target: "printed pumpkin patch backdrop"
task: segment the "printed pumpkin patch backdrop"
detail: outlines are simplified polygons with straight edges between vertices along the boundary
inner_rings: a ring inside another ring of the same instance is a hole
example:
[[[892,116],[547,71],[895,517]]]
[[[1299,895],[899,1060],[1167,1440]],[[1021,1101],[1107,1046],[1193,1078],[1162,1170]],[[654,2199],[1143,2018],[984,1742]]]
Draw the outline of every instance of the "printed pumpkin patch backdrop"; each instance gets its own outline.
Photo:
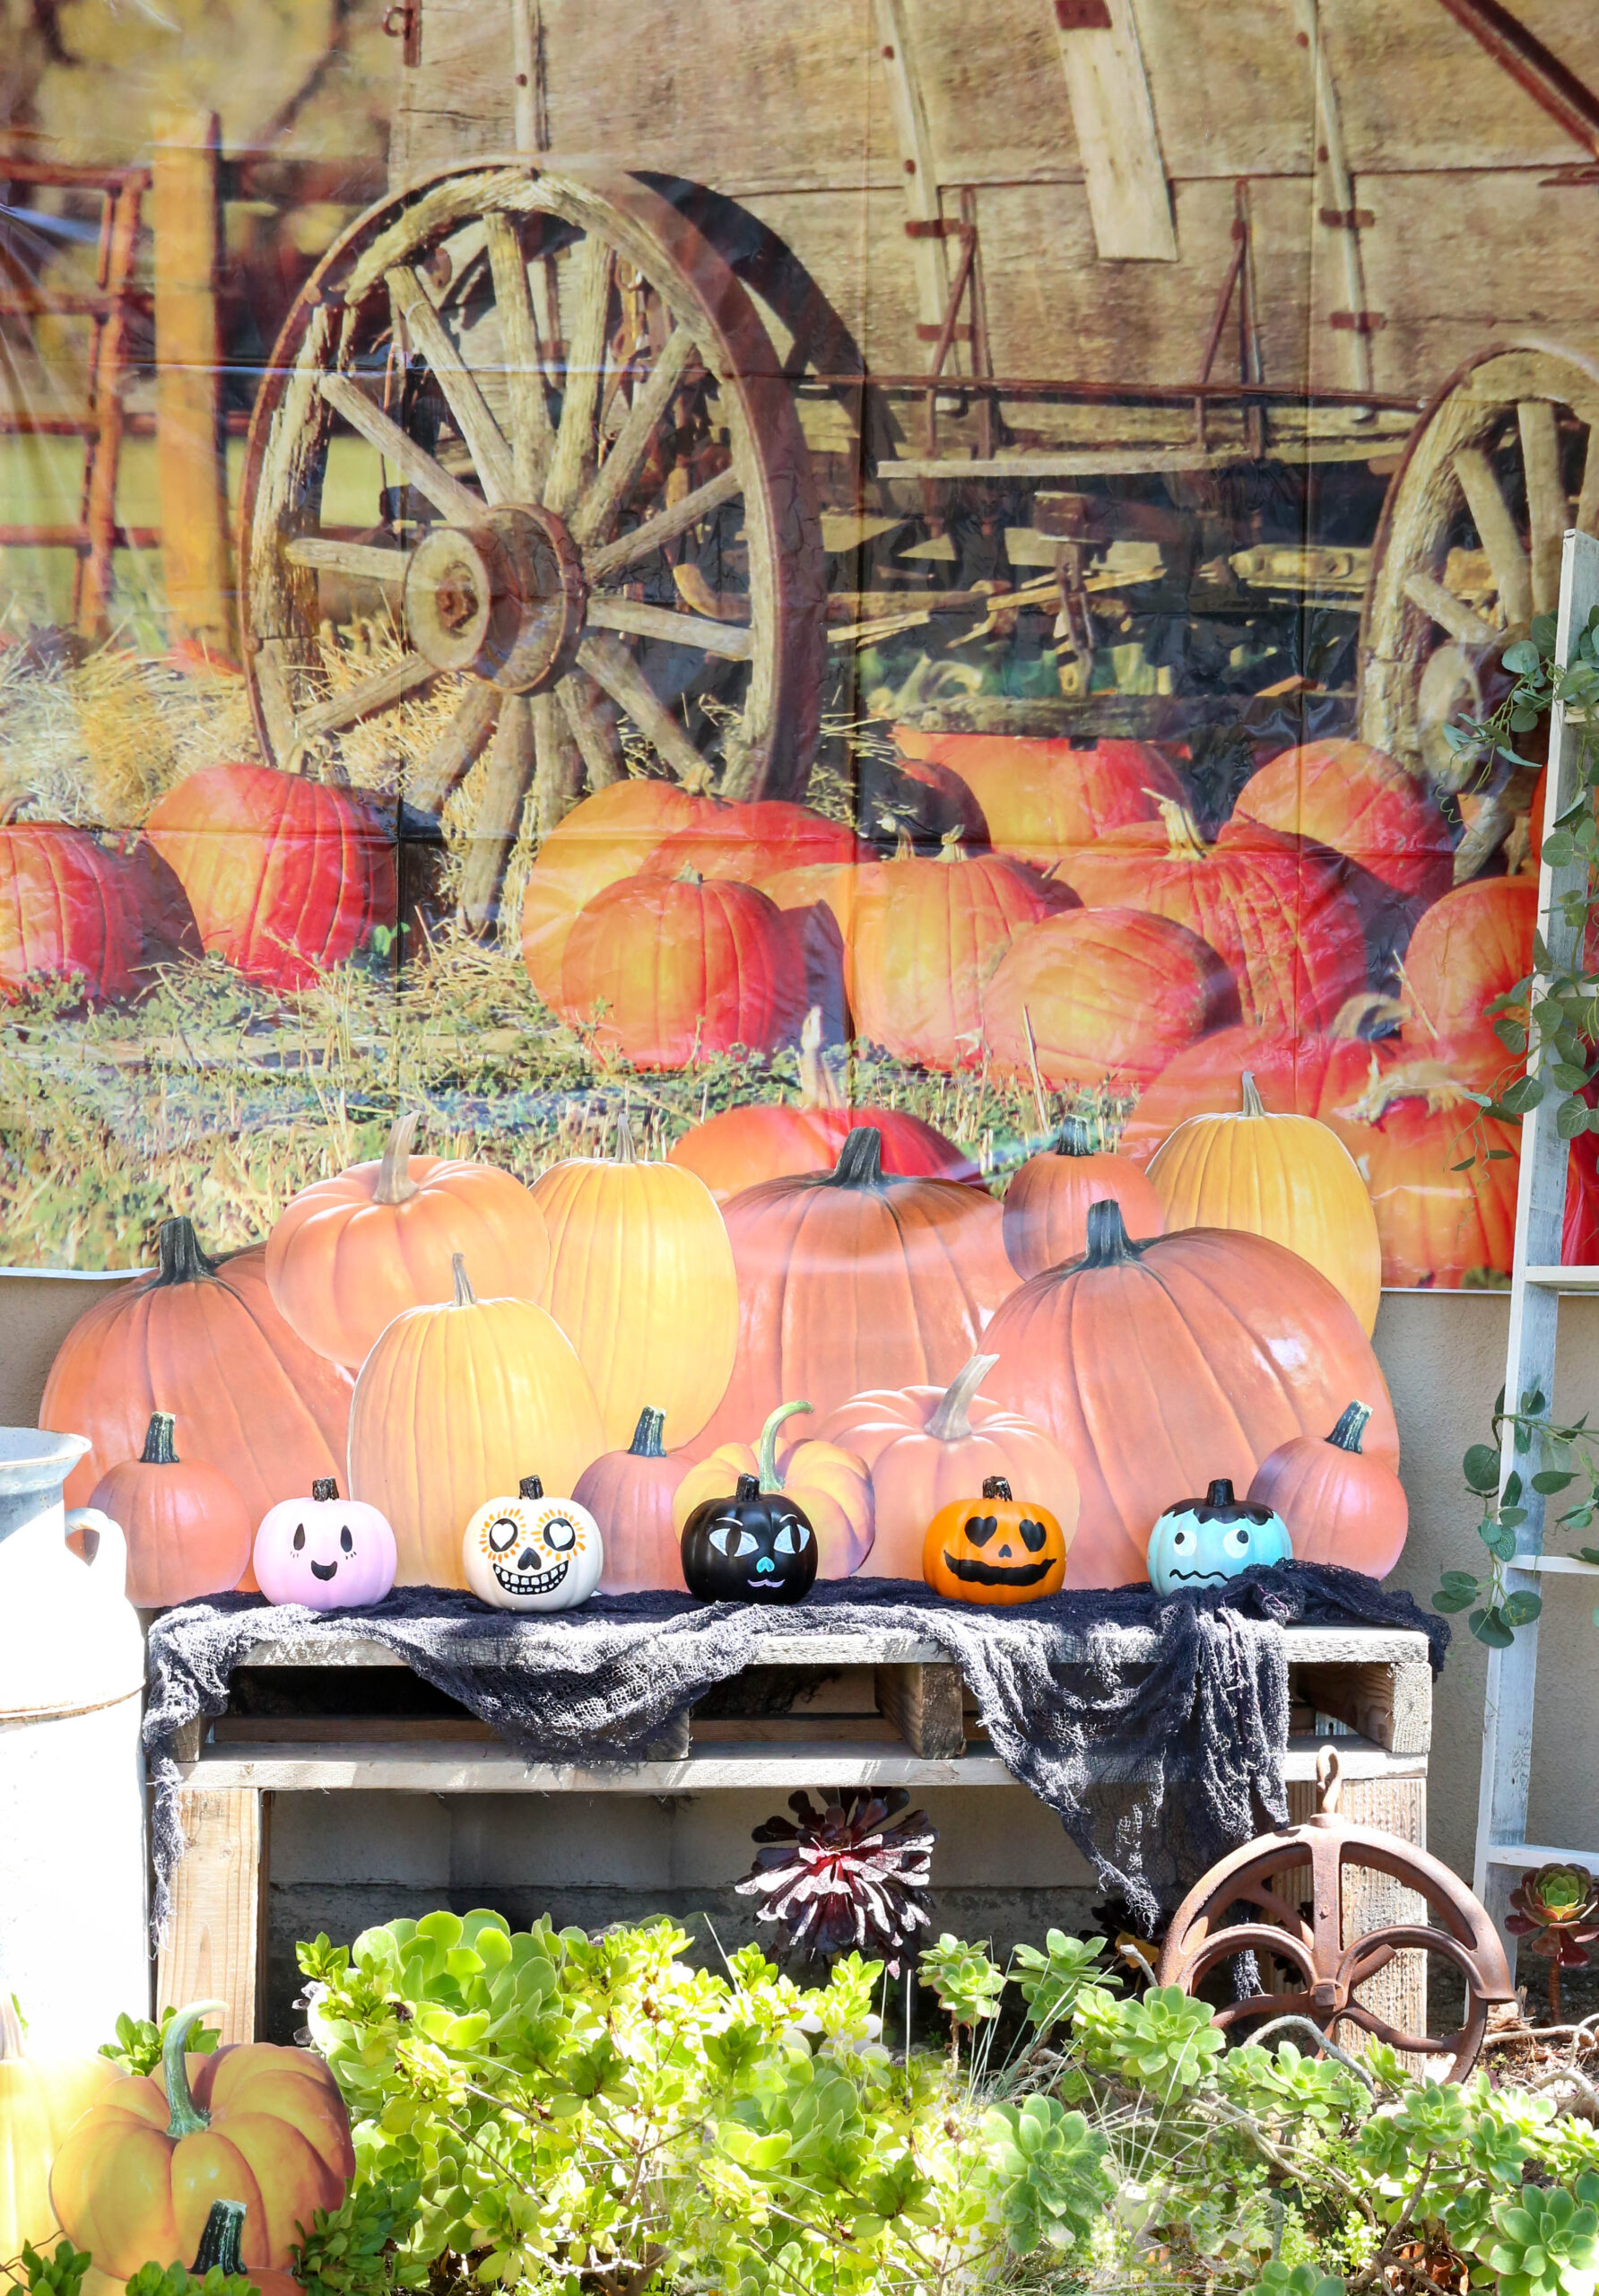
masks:
[[[682,1522],[749,1474],[811,1518],[820,1575],[915,1576],[932,1516],[997,1476],[1062,1526],[1068,1586],[1138,1578],[1161,1509],[1368,1410],[1361,1457],[1387,1473],[1397,1437],[1370,1341],[1381,1289],[1499,1285],[1510,1267],[1519,1138],[1480,1104],[1516,1072],[1492,1008],[1529,970],[1544,817],[1537,732],[1515,759],[1449,737],[1506,694],[1505,648],[1554,608],[1561,529],[1599,520],[1599,283],[1551,184],[1587,151],[1538,90],[1599,87],[1599,21],[1582,0],[1551,0],[1491,49],[1433,0],[1322,0],[1312,49],[1241,0],[1118,0],[1126,26],[1045,0],[917,8],[885,42],[854,0],[819,0],[758,44],[725,0],[545,0],[526,71],[506,5],[326,12],[175,3],[15,27],[0,124],[21,138],[0,242],[22,294],[0,364],[0,1265],[135,1275],[77,1324],[51,1374],[43,1416],[93,1439],[70,1493],[232,1494],[155,1585],[233,1582],[247,1529],[326,1481],[393,1526],[398,1584],[462,1584],[465,1524],[534,1465],[600,1523],[603,1595],[682,1584]],[[1599,1195],[1586,1142],[1568,1187],[1567,1256],[1594,1256]]]

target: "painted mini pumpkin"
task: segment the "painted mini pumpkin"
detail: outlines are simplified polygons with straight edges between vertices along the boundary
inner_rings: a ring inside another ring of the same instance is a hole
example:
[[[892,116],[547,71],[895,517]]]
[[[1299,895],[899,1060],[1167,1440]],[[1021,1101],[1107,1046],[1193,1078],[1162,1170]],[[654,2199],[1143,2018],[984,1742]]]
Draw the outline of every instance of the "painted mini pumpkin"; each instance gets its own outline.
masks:
[[[494,1496],[473,1515],[463,1538],[463,1566],[469,1588],[491,1606],[522,1613],[552,1613],[571,1608],[586,1600],[597,1587],[604,1563],[602,1535],[593,1514],[569,1497],[546,1497],[538,1475],[522,1477],[517,1497]]]
[[[711,1497],[694,1509],[684,1525],[681,1544],[683,1578],[691,1595],[705,1602],[729,1601],[797,1604],[810,1593],[817,1576],[821,1549],[813,1528],[806,1514],[782,1492],[763,1492],[756,1474],[740,1474],[734,1495]]]
[[[309,1499],[281,1501],[267,1511],[256,1534],[253,1556],[256,1577],[265,1597],[272,1604],[296,1604],[323,1611],[375,1604],[391,1592],[397,1570],[397,1548],[393,1528],[377,1507],[341,1497],[335,1478],[314,1480]]]
[[[1010,1606],[1058,1592],[1063,1583],[1069,1541],[1055,1514],[1033,1501],[1016,1501],[1008,1480],[995,1475],[983,1480],[980,1499],[955,1500],[938,1510],[928,1527],[923,1549],[923,1576],[929,1587],[951,1599],[988,1605]]]
[[[1157,1593],[1168,1595],[1221,1586],[1250,1567],[1275,1565],[1293,1560],[1293,1549],[1286,1525],[1271,1508],[1237,1500],[1231,1481],[1223,1478],[1211,1482],[1205,1500],[1190,1499],[1167,1509],[1156,1521],[1148,1544],[1149,1578]]]

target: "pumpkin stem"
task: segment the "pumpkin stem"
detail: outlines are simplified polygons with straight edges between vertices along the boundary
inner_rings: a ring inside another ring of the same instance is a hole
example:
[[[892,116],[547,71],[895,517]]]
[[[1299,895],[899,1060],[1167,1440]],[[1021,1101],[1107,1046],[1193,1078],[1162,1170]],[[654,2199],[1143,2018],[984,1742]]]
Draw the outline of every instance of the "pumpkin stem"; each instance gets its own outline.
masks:
[[[1267,1113],[1252,1074],[1246,1071],[1240,1075],[1242,1115],[1247,1118],[1263,1118]]]
[[[404,1202],[420,1193],[417,1184],[411,1180],[408,1167],[414,1136],[421,1117],[421,1110],[410,1110],[399,1115],[391,1126],[382,1153],[373,1202],[388,1206]]]
[[[175,1421],[171,1413],[157,1411],[151,1415],[140,1463],[154,1465],[178,1464],[174,1447]]]
[[[961,863],[967,857],[962,843],[962,830],[957,825],[945,831],[941,839],[940,861],[945,864]]]
[[[246,2205],[236,2200],[213,2200],[204,2223],[192,2266],[194,2274],[202,2277],[213,2266],[226,2274],[244,2274],[241,2253],[242,2232],[247,2214]]]
[[[191,1221],[184,1215],[163,1221],[159,1231],[159,1273],[155,1279],[156,1284],[164,1285],[198,1281],[213,1275],[216,1265],[202,1249]]]
[[[311,1498],[314,1502],[336,1502],[340,1497],[337,1479],[334,1477],[314,1478],[311,1490]]]
[[[813,1412],[813,1406],[809,1402],[798,1401],[779,1405],[768,1418],[761,1431],[757,1448],[758,1489],[768,1491],[781,1491],[784,1485],[776,1463],[776,1441],[778,1428],[794,1413]]]
[[[678,873],[675,882],[691,886],[700,886],[703,882],[702,874],[691,866],[686,866]]]
[[[455,1293],[454,1304],[458,1307],[476,1305],[475,1296],[467,1276],[464,1257],[460,1253],[453,1253],[451,1258]]]
[[[665,1413],[656,1407],[646,1406],[641,1410],[630,1449],[630,1456],[654,1458],[663,1457],[665,1454],[663,1442]]]
[[[1230,1508],[1237,1504],[1233,1483],[1230,1479],[1221,1478],[1212,1481],[1207,1490],[1206,1505],[1212,1508]]]
[[[633,1165],[637,1161],[636,1151],[630,1123],[625,1109],[616,1118],[614,1151],[613,1161],[624,1165]]]
[[[821,1184],[843,1187],[872,1186],[880,1184],[883,1178],[881,1166],[882,1134],[875,1126],[862,1126],[853,1128],[847,1135],[834,1170]]]
[[[1178,801],[1158,791],[1146,788],[1144,793],[1156,802],[1169,841],[1169,858],[1195,862],[1208,859],[1209,854],[1197,823],[1191,813]]]
[[[1371,1416],[1371,1408],[1357,1401],[1350,1404],[1341,1415],[1326,1441],[1344,1451],[1357,1455],[1361,1453],[1363,1432]]]
[[[194,2100],[188,2083],[184,2048],[193,2026],[208,2013],[225,2013],[228,2004],[213,1998],[187,2005],[174,2016],[165,2036],[162,2048],[162,2070],[169,2110],[167,2135],[174,2140],[198,2133],[210,2126],[210,2115]]]
[[[1006,1501],[1013,1501],[1012,1487],[1006,1478],[999,1476],[984,1477],[980,1494],[986,1499],[995,1499]]]
[[[535,1474],[522,1477],[518,1484],[519,1494],[524,1500],[541,1500],[544,1495],[542,1479]]]
[[[1071,1158],[1081,1158],[1101,1152],[1106,1144],[1102,1123],[1078,1113],[1064,1116],[1057,1127],[1052,1144],[1052,1152]]]
[[[1120,1204],[1112,1197],[1091,1205],[1086,1220],[1087,1249],[1080,1266],[1088,1270],[1135,1263],[1141,1256],[1141,1248],[1128,1237]]]
[[[995,1355],[978,1354],[971,1357],[943,1394],[926,1423],[926,1432],[938,1441],[954,1442],[964,1440],[972,1435],[968,1409],[981,1383],[1000,1359]]]
[[[756,1475],[742,1474],[737,1477],[734,1495],[735,1500],[745,1503],[757,1500],[760,1494],[760,1481]]]
[[[801,1029],[798,1061],[801,1109],[834,1109],[843,1105],[841,1095],[821,1057],[822,1014],[821,1005],[813,1005],[807,1012]]]

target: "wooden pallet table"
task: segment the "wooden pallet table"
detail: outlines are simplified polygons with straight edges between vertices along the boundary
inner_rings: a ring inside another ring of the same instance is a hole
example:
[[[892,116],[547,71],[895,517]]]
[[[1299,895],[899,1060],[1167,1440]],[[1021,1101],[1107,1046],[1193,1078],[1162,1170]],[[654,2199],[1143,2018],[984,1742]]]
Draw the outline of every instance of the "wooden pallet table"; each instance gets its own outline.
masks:
[[[282,1794],[350,1791],[436,1795],[577,1793],[643,1796],[854,1785],[977,1789],[1016,1783],[986,1744],[958,1672],[936,1645],[903,1633],[873,1631],[766,1637],[759,1670],[802,1667],[829,1676],[833,1711],[685,1717],[668,1740],[628,1766],[528,1764],[484,1725],[467,1717],[230,1713],[193,1730],[180,1747],[179,1813],[189,1848],[174,1877],[174,1916],[157,1965],[159,2002],[211,1996],[226,2001],[225,2039],[251,2039],[262,2025],[272,1805]],[[1419,1632],[1296,1627],[1286,1631],[1295,1729],[1285,1762],[1291,1818],[1309,1815],[1320,1738],[1338,1733],[1345,1814],[1424,1846],[1432,1685],[1426,1638]],[[311,1632],[262,1641],[247,1654],[246,1669],[311,1670],[316,1703],[335,1709],[347,1669],[404,1667],[386,1648]],[[1365,1874],[1345,1913],[1361,1929],[1401,1918],[1395,1884]],[[1412,2015],[1424,1979],[1401,1957],[1383,1979],[1385,2004]]]

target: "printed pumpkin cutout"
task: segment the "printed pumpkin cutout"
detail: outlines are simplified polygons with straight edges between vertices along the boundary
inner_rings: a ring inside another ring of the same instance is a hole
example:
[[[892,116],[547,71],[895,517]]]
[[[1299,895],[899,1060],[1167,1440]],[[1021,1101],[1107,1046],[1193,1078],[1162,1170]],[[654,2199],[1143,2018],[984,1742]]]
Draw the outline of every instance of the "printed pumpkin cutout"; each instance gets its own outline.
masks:
[[[1399,1477],[1381,1460],[1364,1454],[1361,1439],[1371,1414],[1368,1405],[1351,1401],[1326,1439],[1299,1435],[1282,1445],[1263,1460],[1247,1491],[1249,1500],[1273,1509],[1285,1520],[1299,1561],[1336,1564],[1380,1579],[1396,1566],[1408,1530],[1408,1500]]]
[[[1231,1481],[1222,1478],[1211,1482],[1205,1500],[1187,1500],[1165,1511],[1157,1520],[1151,1534],[1148,1551],[1149,1578],[1157,1593],[1170,1595],[1221,1586],[1252,1566],[1272,1566],[1293,1560],[1293,1550],[1287,1526],[1270,1507],[1237,1500]]]
[[[138,1606],[158,1608],[182,1604],[236,1587],[250,1562],[250,1516],[230,1479],[201,1459],[179,1459],[174,1447],[174,1415],[159,1410],[151,1415],[142,1455],[110,1466],[96,1485],[89,1503],[121,1527],[127,1544],[126,1597]]]
[[[254,1566],[261,1591],[272,1604],[298,1604],[320,1612],[380,1602],[393,1589],[397,1568],[397,1547],[393,1529],[378,1508],[341,1497],[335,1478],[314,1481],[309,1499],[279,1502],[263,1518],[255,1538]]]
[[[601,1533],[593,1515],[569,1497],[546,1497],[538,1475],[522,1478],[517,1497],[492,1497],[471,1518],[463,1538],[462,1561],[467,1587],[491,1607],[523,1613],[552,1613],[573,1608],[591,1596],[599,1581],[604,1560]]]
[[[1004,1477],[986,1477],[979,1500],[960,1499],[942,1509],[927,1528],[923,1558],[923,1576],[930,1587],[949,1598],[987,1605],[1011,1606],[1060,1591],[1070,1540],[1053,1513],[1032,1500],[1017,1501]]]
[[[691,1594],[704,1602],[732,1601],[792,1604],[804,1600],[818,1575],[819,1546],[813,1526],[804,1513],[784,1493],[762,1493],[756,1474],[740,1474],[734,1494],[710,1497],[690,1513],[682,1535],[682,1576]]]

